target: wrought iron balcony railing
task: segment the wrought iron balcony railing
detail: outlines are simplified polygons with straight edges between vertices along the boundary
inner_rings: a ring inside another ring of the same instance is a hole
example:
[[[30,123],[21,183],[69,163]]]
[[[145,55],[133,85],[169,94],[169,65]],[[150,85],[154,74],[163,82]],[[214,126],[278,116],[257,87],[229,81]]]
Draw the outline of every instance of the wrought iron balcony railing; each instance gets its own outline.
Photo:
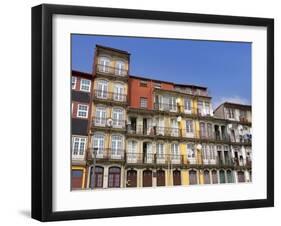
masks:
[[[120,128],[125,129],[126,127],[126,120],[121,120],[112,118],[98,117],[93,117],[92,120],[92,126],[103,127],[105,127]]]
[[[177,154],[166,154],[158,153],[160,154],[146,153],[141,153],[127,152],[126,155],[126,163],[129,164],[161,164],[161,165],[165,164],[169,164],[180,165],[184,163],[183,155]]]
[[[97,148],[97,150],[94,150],[94,148],[91,148],[89,151],[89,157],[92,161],[93,160],[95,159],[96,161],[103,160],[124,160],[125,153],[125,149],[111,148]],[[95,155],[94,153],[95,151]]]
[[[94,90],[94,98],[101,100],[104,100],[120,102],[127,102],[127,95],[122,93],[110,92],[103,90]]]
[[[151,127],[137,126],[128,125],[127,129],[127,133],[130,134],[142,135],[153,136],[165,136],[180,137],[182,136],[181,131],[181,129],[177,128],[169,127],[165,127],[155,126]]]
[[[128,70],[120,68],[113,67],[105,65],[98,64],[96,68],[97,68],[97,72],[110,75],[114,75],[121,76],[123,77],[128,76]]]

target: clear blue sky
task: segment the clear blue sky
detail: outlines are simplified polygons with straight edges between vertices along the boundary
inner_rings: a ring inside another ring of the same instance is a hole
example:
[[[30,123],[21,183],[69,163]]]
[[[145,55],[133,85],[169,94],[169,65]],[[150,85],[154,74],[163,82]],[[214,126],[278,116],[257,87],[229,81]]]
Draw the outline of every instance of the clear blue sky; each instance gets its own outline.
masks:
[[[246,104],[251,104],[251,43],[187,40],[162,39],[142,38],[135,38],[112,36],[78,35],[72,35],[72,69],[91,73],[95,44],[103,45],[127,51],[131,53],[131,58],[130,71],[132,75],[136,75],[143,76],[155,79],[164,80],[180,83],[199,85],[208,87],[210,94],[213,98],[212,102],[215,107],[220,103],[224,101],[238,102]]]

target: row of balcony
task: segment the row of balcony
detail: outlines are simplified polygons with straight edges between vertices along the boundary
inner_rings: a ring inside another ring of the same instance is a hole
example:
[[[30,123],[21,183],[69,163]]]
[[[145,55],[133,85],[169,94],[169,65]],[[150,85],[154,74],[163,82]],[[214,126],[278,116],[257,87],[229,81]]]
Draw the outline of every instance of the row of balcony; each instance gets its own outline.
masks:
[[[193,166],[212,167],[251,167],[252,163],[250,159],[246,158],[246,160],[240,160],[233,158],[223,159],[216,157],[213,159],[203,159],[200,161],[194,158],[187,158],[186,156],[177,154],[163,154],[141,153],[133,153],[127,152],[123,149],[109,149],[111,148],[105,149],[100,148],[96,151],[96,155],[92,155],[91,160],[95,159],[96,162],[103,161],[119,161],[124,162],[127,164],[153,164],[166,165],[170,164],[177,165]]]
[[[132,136],[136,135],[138,136],[161,137],[184,138],[192,138],[196,139],[207,140],[216,142],[220,141],[222,142],[241,143],[250,145],[252,140],[250,135],[244,136],[239,136],[239,138],[234,137],[227,134],[221,134],[217,132],[212,132],[200,131],[198,135],[193,132],[190,132],[186,130],[177,128],[156,126],[150,127],[146,127],[142,125],[136,126],[126,124],[126,120],[122,120],[109,118],[97,117],[93,117],[92,125],[93,127],[112,128],[126,130],[127,134]]]

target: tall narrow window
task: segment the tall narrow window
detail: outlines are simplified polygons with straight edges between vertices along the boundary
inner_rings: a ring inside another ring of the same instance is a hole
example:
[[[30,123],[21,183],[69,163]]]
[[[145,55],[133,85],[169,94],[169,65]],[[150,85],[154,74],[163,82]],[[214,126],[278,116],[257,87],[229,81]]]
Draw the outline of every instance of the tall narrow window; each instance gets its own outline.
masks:
[[[133,163],[135,163],[137,160],[137,141],[131,140],[129,140],[128,143],[127,161]]]
[[[212,124],[208,123],[207,124],[207,135],[209,139],[212,139],[213,137],[213,131]]]
[[[115,70],[115,74],[120,76],[124,76],[125,74],[125,63],[121,61],[117,61],[116,63]]]
[[[101,72],[108,73],[109,71],[110,64],[110,60],[106,57],[101,57],[99,60],[98,71]]]
[[[158,160],[164,160],[164,144],[162,143],[157,143],[156,147],[157,159]]]
[[[198,109],[198,113],[199,115],[203,115],[203,101],[198,101],[197,105]]]
[[[191,120],[186,120],[186,133],[193,133],[193,121]]]
[[[201,138],[206,138],[207,137],[206,134],[207,136],[205,124],[204,122],[200,122],[200,132]]]
[[[188,159],[191,164],[194,164],[196,161],[195,149],[194,144],[190,143],[188,143],[187,146],[187,153]]]
[[[171,119],[171,135],[173,136],[177,136],[175,137],[179,136],[179,132],[178,123],[176,119]]]
[[[124,122],[124,110],[120,108],[113,108],[113,126],[116,127],[124,127],[125,123]]]
[[[106,108],[104,107],[96,107],[95,120],[95,125],[101,126],[105,126],[106,122]]]
[[[88,105],[78,104],[77,115],[77,117],[83,118],[87,118],[88,116]]]
[[[81,91],[90,92],[91,81],[87,79],[81,79],[80,84],[80,89]]]
[[[124,85],[120,84],[115,84],[114,89],[114,94],[113,96],[115,101],[125,101],[125,97],[124,93],[125,89],[124,90]]]
[[[173,148],[171,148],[172,158],[173,160],[178,161],[180,160],[180,156],[179,145],[176,143],[172,143],[171,147]]]
[[[73,76],[72,77],[72,89],[75,89],[76,87],[77,78]]]
[[[120,135],[112,135],[111,148],[111,157],[114,158],[119,158],[117,159],[121,158],[121,156],[123,149],[122,151],[123,145],[123,137]]]
[[[96,86],[97,88],[95,93],[96,97],[100,98],[105,99],[108,97],[108,82],[105,80],[98,80],[97,82],[97,86]]]
[[[184,108],[185,112],[190,113],[192,108],[191,103],[191,99],[187,97],[185,98],[184,99]]]
[[[94,134],[93,139],[93,148],[96,149],[97,149],[96,154],[97,158],[102,158],[104,155],[105,154],[104,149],[105,138],[103,134],[99,133],[95,133],[97,134]]]
[[[72,153],[73,157],[83,157],[84,155],[85,150],[86,146],[86,138],[80,137],[73,137],[72,142]]]
[[[174,96],[170,96],[169,101],[169,107],[170,111],[176,111],[177,109],[176,101],[176,97]]]

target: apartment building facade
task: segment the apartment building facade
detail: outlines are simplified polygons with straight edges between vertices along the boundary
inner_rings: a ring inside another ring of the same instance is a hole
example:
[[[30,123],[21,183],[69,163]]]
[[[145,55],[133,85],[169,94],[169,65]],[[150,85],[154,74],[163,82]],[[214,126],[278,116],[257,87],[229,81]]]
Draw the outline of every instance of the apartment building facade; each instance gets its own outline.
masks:
[[[88,141],[89,127],[91,119],[91,105],[92,79],[92,75],[84,72],[72,71],[71,83],[71,118],[72,140],[72,165],[71,169],[72,173],[71,179],[72,189],[82,189],[86,187],[87,163],[86,158],[86,154],[88,147]]]
[[[91,118],[86,163],[87,171],[85,187],[90,189],[103,188],[130,187],[147,187],[204,184],[232,183],[251,182],[251,111],[250,106],[232,105],[234,112],[241,112],[236,109],[248,109],[238,116],[231,118],[222,109],[228,107],[230,103],[223,104],[213,111],[211,99],[207,88],[193,85],[178,84],[137,76],[130,75],[130,54],[124,51],[102,46],[96,46],[93,68],[93,76]],[[238,130],[241,129],[241,125],[247,130],[241,138]],[[247,120],[241,117],[247,115]]]

